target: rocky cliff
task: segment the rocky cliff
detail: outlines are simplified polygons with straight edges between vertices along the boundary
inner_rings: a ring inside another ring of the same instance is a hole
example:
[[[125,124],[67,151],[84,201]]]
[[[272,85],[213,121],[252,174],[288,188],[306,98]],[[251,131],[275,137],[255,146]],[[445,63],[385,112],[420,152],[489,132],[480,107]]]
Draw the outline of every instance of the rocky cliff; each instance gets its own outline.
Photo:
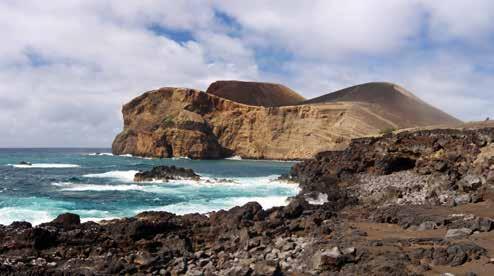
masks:
[[[217,83],[211,85],[207,93],[192,89],[178,88],[164,88],[148,92],[134,99],[123,107],[124,129],[116,138],[113,144],[113,153],[118,154],[130,154],[142,156],[167,157],[185,156],[198,159],[219,158],[238,155],[244,158],[267,159],[306,159],[323,150],[344,148],[350,139],[378,133],[384,129],[423,126],[434,123],[438,124],[458,122],[455,118],[432,118],[411,120],[405,114],[389,108],[382,108],[390,104],[358,100],[350,101],[347,97],[341,101],[315,101],[297,105],[265,107],[261,105],[279,105],[298,101],[299,97],[281,86],[250,84],[243,91],[251,91],[259,106],[243,104],[229,99],[242,100],[245,94],[235,94],[236,89],[244,84],[240,82]],[[278,96],[265,97],[269,94]],[[214,94],[221,95],[228,98],[220,97]]]

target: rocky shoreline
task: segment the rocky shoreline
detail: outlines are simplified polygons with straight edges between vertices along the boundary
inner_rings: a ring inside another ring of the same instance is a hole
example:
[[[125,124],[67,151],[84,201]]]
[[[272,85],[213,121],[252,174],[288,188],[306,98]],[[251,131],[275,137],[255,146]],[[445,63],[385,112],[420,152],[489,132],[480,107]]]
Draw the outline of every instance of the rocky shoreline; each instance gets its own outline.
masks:
[[[0,226],[0,275],[110,275],[116,274],[159,275],[441,275],[492,275],[494,271],[494,196],[492,189],[494,178],[494,128],[473,130],[429,130],[353,140],[348,148],[342,151],[322,152],[312,159],[296,164],[285,178],[300,183],[301,191],[287,206],[263,210],[259,204],[254,202],[225,211],[179,216],[164,212],[145,212],[134,217],[109,221],[81,223],[77,214],[63,214],[54,221],[34,227],[25,222],[16,222],[8,226]]]

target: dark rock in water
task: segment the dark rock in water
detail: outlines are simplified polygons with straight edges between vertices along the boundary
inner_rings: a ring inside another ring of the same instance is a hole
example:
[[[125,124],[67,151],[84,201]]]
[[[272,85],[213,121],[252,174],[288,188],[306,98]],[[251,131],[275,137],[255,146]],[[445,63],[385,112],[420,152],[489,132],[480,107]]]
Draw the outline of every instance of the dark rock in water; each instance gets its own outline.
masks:
[[[63,213],[65,214],[60,214],[57,218],[52,221],[48,223],[47,223],[41,225],[53,226],[58,228],[71,229],[81,224],[79,215],[70,213]]]
[[[26,165],[31,166],[32,164],[32,163],[24,161],[19,162],[19,165]]]
[[[161,180],[166,181],[178,179],[186,179],[199,180],[200,176],[195,173],[192,169],[182,168],[177,167],[173,166],[157,166],[148,171],[140,172],[135,174],[134,181],[138,182],[145,181]]]
[[[22,221],[15,221],[11,223],[10,228],[23,229],[27,229],[32,228],[32,224],[28,222]]]

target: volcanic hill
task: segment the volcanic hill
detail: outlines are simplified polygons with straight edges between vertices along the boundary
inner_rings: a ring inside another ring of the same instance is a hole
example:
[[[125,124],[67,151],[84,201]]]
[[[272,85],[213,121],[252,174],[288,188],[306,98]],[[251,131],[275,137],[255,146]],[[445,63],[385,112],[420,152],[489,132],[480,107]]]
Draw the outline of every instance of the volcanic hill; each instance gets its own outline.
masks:
[[[112,147],[115,154],[131,154],[140,156],[163,157],[187,157],[199,159],[213,159],[237,155],[243,158],[266,159],[307,159],[322,151],[346,148],[351,138],[375,135],[385,130],[438,125],[456,125],[462,122],[453,117],[425,103],[398,85],[387,83],[369,83],[355,86],[306,101],[294,91],[282,85],[262,83],[231,81],[219,81],[212,84],[205,93],[194,89],[169,87],[147,92],[131,101],[123,107],[124,129],[115,139]]]
[[[249,105],[271,107],[293,105],[300,103],[306,100],[306,99],[291,89],[281,84],[255,82],[235,81],[216,81],[209,86],[206,93],[212,94],[216,96],[240,103]]]
[[[305,101],[303,104],[340,102],[344,101],[351,102],[361,102],[375,105],[375,108],[380,109],[388,114],[393,121],[399,122],[399,126],[406,125],[415,125],[419,126],[430,125],[448,125],[461,123],[461,121],[442,111],[426,103],[402,87],[393,83],[377,82],[372,82],[354,86],[331,93]]]

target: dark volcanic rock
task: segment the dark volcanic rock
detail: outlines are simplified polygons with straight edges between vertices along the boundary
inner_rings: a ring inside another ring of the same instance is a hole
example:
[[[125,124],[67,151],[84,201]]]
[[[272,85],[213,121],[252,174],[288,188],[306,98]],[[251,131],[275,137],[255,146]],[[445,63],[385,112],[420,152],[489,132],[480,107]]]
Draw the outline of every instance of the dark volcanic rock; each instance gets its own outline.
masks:
[[[333,185],[340,183],[366,183],[354,188],[360,190],[357,194],[368,193],[372,191],[382,190],[382,200],[386,200],[389,196],[395,199],[406,197],[402,202],[423,203],[427,201],[442,204],[449,202],[456,204],[464,204],[478,198],[486,184],[493,183],[494,177],[489,168],[494,164],[494,160],[491,156],[494,147],[491,143],[494,139],[494,129],[489,128],[474,130],[463,130],[443,129],[412,132],[407,132],[379,137],[362,138],[353,140],[348,148],[342,151],[321,152],[313,159],[294,165],[289,175],[289,179],[300,182],[303,192],[317,190],[324,192],[329,185],[323,186],[319,183],[328,183],[328,178]],[[407,172],[416,179],[409,183],[398,183],[391,181],[384,185],[386,179],[392,179],[395,173]],[[401,189],[397,192],[387,196],[383,190],[388,187]],[[406,194],[420,195],[419,191],[423,192],[420,198],[409,199]],[[374,201],[380,200],[376,197]],[[444,194],[442,198],[438,196]]]
[[[182,168],[177,167],[173,166],[157,166],[148,171],[141,172],[135,173],[134,181],[138,182],[145,181],[161,180],[165,181],[179,179],[186,179],[199,180],[200,176],[195,173],[192,169]]]
[[[51,222],[34,227],[30,223],[16,222],[8,226],[0,226],[0,275],[7,275],[222,275],[422,275],[464,265],[482,264],[488,271],[492,254],[482,247],[494,226],[492,208],[492,194],[494,156],[493,129],[484,129],[477,131],[442,130],[424,131],[355,140],[346,151],[320,153],[317,158],[294,165],[289,178],[300,182],[301,192],[290,200],[289,205],[265,210],[256,202],[207,214],[192,214],[181,216],[165,212],[144,212],[133,217],[96,223],[92,222],[81,223],[76,214],[62,214]],[[199,179],[193,170],[162,166],[135,176],[140,180],[188,178]]]
[[[69,229],[74,228],[79,225],[81,224],[79,215],[70,213],[66,213],[60,215],[55,219],[49,223],[43,224],[41,225],[50,226],[56,226],[54,227]]]

